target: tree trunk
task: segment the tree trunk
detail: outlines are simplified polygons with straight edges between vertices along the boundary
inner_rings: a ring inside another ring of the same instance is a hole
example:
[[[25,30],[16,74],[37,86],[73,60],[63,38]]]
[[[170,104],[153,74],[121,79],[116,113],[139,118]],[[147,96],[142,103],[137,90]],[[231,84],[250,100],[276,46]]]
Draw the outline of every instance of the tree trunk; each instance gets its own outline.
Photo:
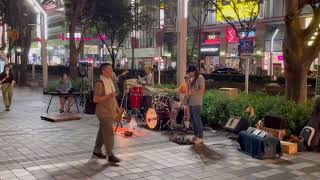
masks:
[[[76,45],[75,39],[76,23],[76,17],[72,17],[72,19],[69,26],[69,34],[70,41],[69,39],[70,53],[70,75],[72,79],[76,79],[78,76],[78,70],[77,66],[78,56]]]
[[[4,51],[6,48],[5,33],[6,35],[5,28],[5,23],[3,23],[1,27],[2,31],[1,40],[1,45],[2,43],[0,50],[0,51]]]
[[[200,49],[201,51],[201,42],[202,44],[201,39],[202,28],[200,28],[198,32],[198,60],[197,58],[198,67],[200,67],[201,52]]]
[[[113,49],[111,54],[110,54],[112,62],[112,66],[114,70],[116,66],[115,61],[116,63],[116,55]]]
[[[305,103],[307,100],[308,91],[307,84],[307,77],[308,69],[307,63],[302,62],[301,60],[301,64],[285,63],[285,69],[286,75],[285,73],[286,78],[285,85],[285,93],[287,98],[301,104],[301,103]],[[289,62],[300,62],[297,60],[291,60],[290,58]]]
[[[27,74],[26,76],[27,69],[28,59],[29,61],[28,55],[30,50],[31,44],[32,38],[31,40],[32,34],[32,27],[26,24],[24,28],[23,26],[23,33],[24,37],[20,37],[22,38],[21,46],[22,50],[21,57],[21,63],[22,67],[21,72],[21,85],[23,86],[27,85]],[[31,15],[27,18],[34,18],[35,17],[31,17]],[[30,21],[32,20],[28,19],[28,22],[32,22]]]

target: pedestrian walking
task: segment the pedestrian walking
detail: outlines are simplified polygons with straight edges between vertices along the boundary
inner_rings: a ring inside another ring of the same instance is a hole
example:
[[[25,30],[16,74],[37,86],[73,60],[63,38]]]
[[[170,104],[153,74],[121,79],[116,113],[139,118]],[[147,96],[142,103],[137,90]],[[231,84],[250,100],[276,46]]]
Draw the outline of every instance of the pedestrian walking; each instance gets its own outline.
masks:
[[[111,64],[105,63],[100,66],[101,73],[100,80],[96,83],[94,93],[94,101],[96,104],[96,114],[100,122],[99,126],[99,130],[96,139],[96,141],[93,153],[93,158],[106,159],[108,155],[108,162],[115,163],[120,162],[120,159],[116,157],[113,153],[114,137],[113,128],[112,124],[117,114],[121,112],[121,110],[118,105],[116,98],[116,90],[112,76],[113,72]],[[102,153],[102,146],[104,145],[106,150],[107,156]]]
[[[15,77],[12,69],[9,65],[5,65],[3,72],[0,75],[1,90],[2,90],[3,99],[6,110],[6,111],[10,111],[10,108],[12,104],[13,88],[15,84]]]
[[[194,144],[203,144],[203,126],[201,118],[201,111],[203,103],[203,98],[205,90],[205,81],[204,76],[200,75],[199,71],[195,65],[190,65],[187,71],[188,75],[191,79],[189,85],[189,90],[188,94],[189,98],[188,101],[193,130],[194,136]]]

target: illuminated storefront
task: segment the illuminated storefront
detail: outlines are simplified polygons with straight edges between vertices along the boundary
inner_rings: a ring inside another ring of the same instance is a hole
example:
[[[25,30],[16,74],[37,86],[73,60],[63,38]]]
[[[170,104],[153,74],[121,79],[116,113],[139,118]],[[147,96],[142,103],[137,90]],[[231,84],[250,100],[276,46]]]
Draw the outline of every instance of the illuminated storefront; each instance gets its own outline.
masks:
[[[210,73],[216,69],[220,63],[220,42],[221,44],[220,32],[203,32],[202,35],[203,39],[202,40],[200,51],[201,59],[200,64],[200,68],[202,73]]]

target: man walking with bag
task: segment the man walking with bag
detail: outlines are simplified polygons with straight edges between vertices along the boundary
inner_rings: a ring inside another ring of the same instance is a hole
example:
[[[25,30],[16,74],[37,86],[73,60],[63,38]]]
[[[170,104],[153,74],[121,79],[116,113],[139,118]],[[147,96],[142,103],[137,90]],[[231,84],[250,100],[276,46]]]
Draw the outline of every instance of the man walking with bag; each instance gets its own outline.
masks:
[[[116,157],[113,153],[114,137],[113,128],[112,124],[117,114],[121,112],[121,111],[116,100],[116,91],[114,83],[112,79],[112,74],[113,72],[111,64],[105,63],[100,66],[101,73],[100,80],[96,84],[94,92],[94,101],[96,104],[96,114],[100,122],[99,129],[96,140],[95,147],[93,153],[93,158],[106,159],[108,155],[108,161],[112,163],[116,163],[120,162],[120,159]],[[106,150],[107,156],[103,154],[101,149],[104,144]]]

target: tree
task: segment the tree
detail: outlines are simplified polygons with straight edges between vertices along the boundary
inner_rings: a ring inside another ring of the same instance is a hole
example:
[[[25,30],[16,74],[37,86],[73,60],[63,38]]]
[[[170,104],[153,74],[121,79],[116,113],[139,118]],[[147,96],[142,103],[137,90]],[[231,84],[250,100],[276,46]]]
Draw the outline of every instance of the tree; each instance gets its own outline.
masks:
[[[320,36],[318,35],[320,31],[319,29],[320,19],[320,5],[319,7],[320,0],[286,0],[286,12],[285,19],[286,29],[285,38],[283,46],[285,59],[285,91],[286,95],[289,99],[293,100],[298,103],[305,103],[307,100],[307,74],[310,67],[312,63],[318,56],[320,49]],[[305,28],[301,23],[301,16],[302,10],[308,6],[312,8],[313,18],[309,25]]]
[[[210,2],[207,0],[191,0],[189,3],[190,11],[189,9],[190,15],[190,19],[192,23],[189,24],[194,24],[194,26],[190,28],[193,29],[193,41],[191,46],[191,50],[188,56],[188,61],[195,60],[199,60],[200,56],[201,36],[202,31],[207,19],[210,8]]]
[[[136,38],[138,38],[137,37],[136,33],[141,30],[147,32],[149,32],[155,29],[155,27],[159,27],[159,25],[158,21],[153,18],[154,14],[152,13],[156,10],[159,10],[159,6],[155,7],[154,4],[155,1],[145,0],[132,0],[131,3],[131,15],[132,13],[131,20],[131,27],[133,38],[132,36],[131,42],[132,52],[132,56],[131,69],[134,69],[134,62],[135,58],[134,53],[134,49],[139,47],[139,43]],[[159,3],[162,1],[158,1]]]
[[[0,22],[2,29],[1,44],[0,51],[2,52],[4,51],[6,47],[5,36],[4,29],[5,31],[5,24],[7,20],[8,10],[8,2],[9,4],[8,0],[0,0]]]
[[[6,23],[10,28],[9,34],[8,53],[8,57],[11,58],[12,50],[15,50],[16,60],[17,64],[17,57],[21,57],[20,58],[21,67],[19,80],[20,85],[26,85],[26,65],[28,62],[28,55],[30,50],[32,38],[31,37],[33,27],[29,25],[36,23],[36,15],[31,6],[26,2],[22,0],[15,1],[8,1]]]
[[[230,1],[222,0],[209,0],[214,6],[216,10],[217,14],[217,19],[221,19],[227,22],[234,30],[238,39],[248,39],[250,31],[252,31],[260,12],[260,6],[261,0],[241,0],[243,1],[235,0],[228,0]],[[226,11],[223,10],[227,8],[230,10]],[[241,53],[240,50],[239,53]]]
[[[261,0],[228,0],[230,1],[222,0],[209,0],[214,6],[216,10],[217,14],[217,21],[226,21],[233,29],[236,35],[239,40],[247,41],[251,39],[249,39],[249,34],[252,30],[255,24],[260,12],[260,6]],[[249,91],[249,72],[250,66],[249,59],[247,59],[246,64],[245,88],[247,94]],[[240,64],[242,61],[242,50],[239,43],[238,47],[238,51],[240,59]]]
[[[78,68],[77,70],[78,58],[79,54],[83,51],[84,45],[84,36],[85,38],[88,31],[88,30],[92,25],[92,19],[94,15],[96,7],[96,4],[97,0],[65,0],[66,16],[69,22],[69,33],[70,37],[69,41],[70,57],[71,77],[75,79],[78,75]],[[81,37],[77,48],[77,45],[75,37],[75,33],[76,33],[78,29],[76,28],[79,28],[81,33]]]
[[[126,4],[123,0],[114,1],[110,0],[106,0],[97,2],[97,8],[96,13],[93,19],[95,23],[95,27],[99,36],[99,38],[106,46],[111,58],[113,67],[115,67],[116,58],[117,58],[120,47],[121,48],[131,29],[132,24],[132,20],[131,7]]]

